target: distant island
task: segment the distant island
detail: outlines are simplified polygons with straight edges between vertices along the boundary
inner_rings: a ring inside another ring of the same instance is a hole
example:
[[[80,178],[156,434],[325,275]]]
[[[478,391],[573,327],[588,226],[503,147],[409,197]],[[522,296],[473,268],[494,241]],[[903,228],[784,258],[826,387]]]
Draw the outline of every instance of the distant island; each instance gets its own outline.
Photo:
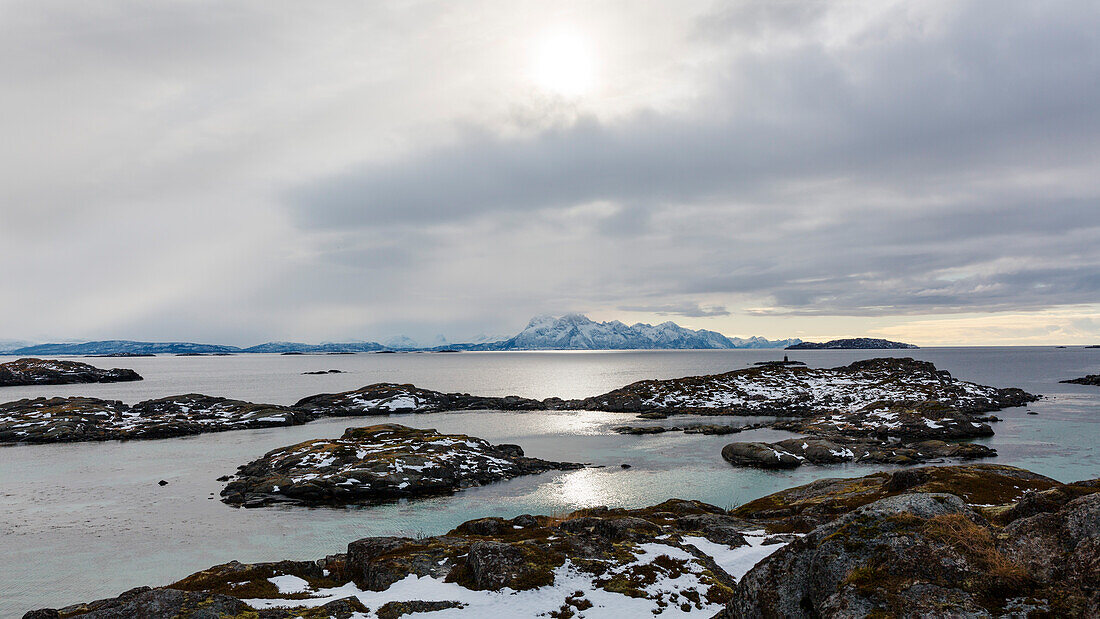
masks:
[[[11,386],[77,384],[86,383],[109,383],[144,380],[135,370],[118,368],[110,369],[102,369],[83,363],[72,361],[62,361],[31,358],[25,358],[14,361],[0,364],[0,387]]]
[[[875,338],[848,338],[846,339],[837,339],[822,343],[812,342],[802,342],[786,346],[787,350],[813,350],[836,349],[918,349],[919,347],[911,344]]]
[[[1100,374],[1093,374],[1078,378],[1058,381],[1061,383],[1076,384],[1086,385],[1100,386]]]
[[[618,321],[596,322],[581,314],[568,314],[560,317],[540,316],[532,319],[524,329],[515,336],[497,341],[476,343],[451,343],[428,347],[417,347],[407,338],[396,338],[388,345],[372,342],[353,342],[312,344],[293,342],[270,342],[250,347],[242,347],[184,342],[149,342],[118,340],[30,345],[3,352],[15,356],[39,356],[62,355],[99,356],[193,355],[248,353],[309,354],[377,352],[395,352],[520,351],[529,350],[662,350],[685,349],[778,349],[800,344],[800,338],[769,340],[762,337],[729,337],[715,331],[688,329],[670,321],[656,325],[641,323],[630,325]]]

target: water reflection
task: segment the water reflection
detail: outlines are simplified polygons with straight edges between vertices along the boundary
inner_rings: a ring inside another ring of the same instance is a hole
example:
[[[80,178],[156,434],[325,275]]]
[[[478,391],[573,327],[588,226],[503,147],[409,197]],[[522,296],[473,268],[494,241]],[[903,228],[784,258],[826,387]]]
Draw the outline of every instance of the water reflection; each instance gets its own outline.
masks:
[[[492,515],[554,514],[597,505],[640,507],[675,497],[697,499],[725,507],[818,478],[862,475],[883,468],[858,465],[773,472],[730,468],[719,456],[722,445],[733,440],[776,440],[790,435],[766,430],[727,436],[684,435],[624,436],[610,430],[620,424],[748,423],[755,419],[674,418],[646,423],[624,414],[570,411],[510,413],[476,412],[398,416],[390,421],[518,444],[533,457],[589,463],[604,467],[524,477],[443,497],[348,509],[271,508],[254,510],[232,509],[215,499],[223,485],[215,479],[272,449],[308,439],[339,436],[346,427],[379,422],[380,418],[323,420],[299,427],[235,432],[165,440],[0,448],[0,529],[5,549],[0,555],[0,616],[18,616],[29,608],[106,597],[141,584],[164,584],[218,562],[314,558],[345,549],[347,542],[368,535],[443,533],[468,519]],[[497,395],[582,397],[614,388],[635,380],[723,371],[774,356],[774,351],[706,351],[666,353],[395,355],[323,357],[138,358],[121,360],[148,376],[142,383],[2,389],[3,398],[74,393],[133,400],[191,391],[278,402],[291,402],[308,393],[344,389],[379,380],[411,382],[434,388]],[[961,378],[1001,386],[1018,386],[1049,397],[1030,405],[1037,417],[1017,408],[997,414],[1004,419],[986,443],[999,451],[998,463],[1020,465],[1065,481],[1100,476],[1100,455],[1093,444],[1100,431],[1100,388],[1057,384],[1058,380],[1100,370],[1100,350],[992,349],[929,349],[900,353],[933,361]],[[808,351],[796,357],[816,366],[836,366],[884,351]],[[356,374],[302,377],[301,370],[347,368]]]

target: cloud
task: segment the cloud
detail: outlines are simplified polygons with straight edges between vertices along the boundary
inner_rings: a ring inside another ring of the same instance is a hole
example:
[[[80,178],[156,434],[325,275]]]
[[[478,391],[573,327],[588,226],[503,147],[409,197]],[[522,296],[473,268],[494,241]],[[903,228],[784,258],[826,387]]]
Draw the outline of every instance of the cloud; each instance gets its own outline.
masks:
[[[748,313],[809,316],[1006,310],[1085,302],[1096,294],[1100,252],[1089,239],[1100,225],[1100,121],[1093,104],[1100,101],[1100,81],[1082,76],[1100,75],[1099,11],[1087,3],[1066,2],[1051,11],[1011,2],[993,15],[979,2],[914,8],[902,2],[855,15],[842,4],[794,10],[748,2],[698,23],[724,60],[694,107],[671,115],[646,112],[611,120],[589,118],[529,135],[503,135],[487,129],[463,132],[449,145],[386,163],[361,166],[301,185],[286,196],[295,222],[304,229],[423,228],[445,225],[474,230],[514,217],[536,218],[592,201],[618,205],[617,215],[597,230],[583,229],[584,242],[631,248],[640,268],[650,271],[648,294],[755,296],[760,303]],[[751,51],[723,48],[722,30],[742,41],[753,36],[762,49]]]
[[[690,317],[728,316],[732,313],[723,306],[718,305],[708,306],[701,306],[697,303],[681,303],[679,304],[647,305],[631,306],[621,306],[617,309],[622,311],[650,313],[664,316],[671,315]]]
[[[0,297],[19,300],[0,309],[1,337],[140,337],[253,343],[261,339],[378,339],[400,332],[415,337],[513,331],[533,315],[564,307],[612,318],[615,308],[694,318],[697,326],[777,337],[867,323],[879,328],[933,315],[1022,314],[1093,303],[1100,285],[1100,5],[1087,1],[1027,2],[842,2],[633,3],[476,1],[473,5],[343,3],[338,10],[294,9],[258,2],[167,2],[38,0],[7,3],[0,25],[0,79],[15,85],[0,102],[1,245],[6,251]],[[543,28],[566,22],[589,36],[598,53],[596,90],[585,99],[565,100],[532,90],[524,54]]]

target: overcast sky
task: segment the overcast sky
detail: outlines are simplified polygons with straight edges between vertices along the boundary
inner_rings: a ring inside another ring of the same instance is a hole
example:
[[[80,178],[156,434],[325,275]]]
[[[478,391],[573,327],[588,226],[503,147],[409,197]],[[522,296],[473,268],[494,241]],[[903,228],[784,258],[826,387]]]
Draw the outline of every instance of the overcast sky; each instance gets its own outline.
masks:
[[[741,336],[798,337],[881,336],[927,344],[1100,342],[1100,3],[995,1],[525,2],[301,2],[210,0],[0,0],[0,339],[44,340],[122,338],[250,344],[268,340],[376,340],[402,333],[421,339],[514,333],[534,314],[580,311],[594,318],[682,324]]]

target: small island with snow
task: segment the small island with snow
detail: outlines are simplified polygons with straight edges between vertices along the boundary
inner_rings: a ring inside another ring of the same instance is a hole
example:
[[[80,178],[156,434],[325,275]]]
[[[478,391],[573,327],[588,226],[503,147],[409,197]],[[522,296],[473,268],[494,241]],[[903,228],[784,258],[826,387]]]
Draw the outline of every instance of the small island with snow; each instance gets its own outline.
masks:
[[[119,368],[103,369],[81,362],[32,358],[22,358],[17,360],[0,364],[0,387],[9,386],[50,385],[123,382],[144,380],[135,370]]]
[[[821,343],[817,342],[801,342],[786,346],[786,350],[818,350],[865,349],[869,350],[888,349],[919,349],[916,345],[876,338],[846,338],[833,340]]]
[[[463,435],[445,435],[431,429],[418,429],[396,424],[348,428],[340,438],[312,440],[271,451],[261,458],[242,466],[222,492],[223,501],[231,505],[254,507],[275,503],[310,505],[341,505],[407,497],[451,493],[460,489],[525,475],[548,471],[581,468],[580,464],[548,461],[524,456],[523,450],[517,445],[493,445],[482,439]]]

